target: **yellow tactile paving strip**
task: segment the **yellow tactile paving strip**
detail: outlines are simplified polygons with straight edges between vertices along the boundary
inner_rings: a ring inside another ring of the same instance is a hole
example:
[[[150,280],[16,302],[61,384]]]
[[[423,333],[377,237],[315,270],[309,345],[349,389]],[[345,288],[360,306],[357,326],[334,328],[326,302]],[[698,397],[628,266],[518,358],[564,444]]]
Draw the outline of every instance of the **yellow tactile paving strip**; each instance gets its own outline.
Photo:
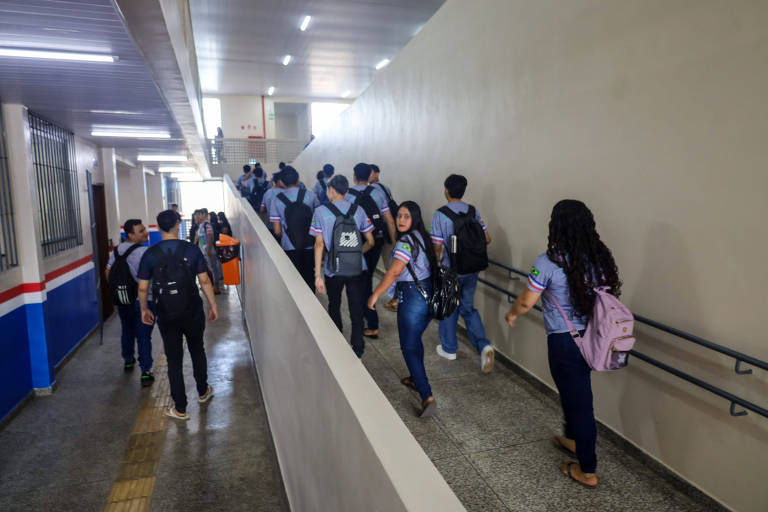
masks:
[[[163,353],[155,363],[154,370],[155,380],[150,393],[144,400],[132,434],[129,438],[124,457],[117,477],[110,492],[105,512],[148,512],[155,483],[155,477],[164,438],[166,419],[164,411],[171,403],[167,373],[167,362]]]

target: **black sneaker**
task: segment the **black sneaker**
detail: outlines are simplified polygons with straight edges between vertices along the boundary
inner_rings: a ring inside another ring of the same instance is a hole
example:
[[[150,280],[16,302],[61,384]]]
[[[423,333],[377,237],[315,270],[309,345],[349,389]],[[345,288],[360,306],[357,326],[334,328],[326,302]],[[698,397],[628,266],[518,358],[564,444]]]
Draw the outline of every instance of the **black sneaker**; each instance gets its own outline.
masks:
[[[132,372],[136,363],[136,359],[134,357],[131,362],[128,362],[124,363],[124,371],[127,372]]]
[[[151,371],[146,371],[141,374],[140,380],[142,388],[143,387],[147,387],[152,385],[155,379]]]

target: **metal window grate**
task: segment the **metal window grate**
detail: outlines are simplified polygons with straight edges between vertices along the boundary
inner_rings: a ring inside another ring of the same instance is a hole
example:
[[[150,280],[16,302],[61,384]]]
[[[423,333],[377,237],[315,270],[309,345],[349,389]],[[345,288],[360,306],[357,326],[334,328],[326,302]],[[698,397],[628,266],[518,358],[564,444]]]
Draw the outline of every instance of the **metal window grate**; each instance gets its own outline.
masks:
[[[83,244],[75,152],[74,135],[58,126],[30,112],[29,121],[32,140],[35,175],[37,183],[40,214],[41,240],[44,256],[48,256]]]
[[[10,178],[5,141],[5,134],[2,123],[2,117],[0,114],[0,272],[18,265],[18,256],[16,238]]]

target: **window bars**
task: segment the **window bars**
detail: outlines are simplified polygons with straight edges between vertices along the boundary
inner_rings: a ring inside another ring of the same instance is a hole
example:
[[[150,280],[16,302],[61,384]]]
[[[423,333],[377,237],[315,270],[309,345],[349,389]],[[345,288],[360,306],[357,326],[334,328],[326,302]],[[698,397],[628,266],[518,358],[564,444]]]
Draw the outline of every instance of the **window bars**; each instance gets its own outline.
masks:
[[[44,256],[48,256],[77,246],[83,243],[75,153],[74,135],[58,126],[30,112],[29,121],[32,142],[35,176],[37,184],[40,213],[41,240]]]
[[[16,240],[13,208],[10,178],[5,141],[5,133],[2,124],[2,115],[0,115],[0,273],[10,268],[18,265],[18,256]]]

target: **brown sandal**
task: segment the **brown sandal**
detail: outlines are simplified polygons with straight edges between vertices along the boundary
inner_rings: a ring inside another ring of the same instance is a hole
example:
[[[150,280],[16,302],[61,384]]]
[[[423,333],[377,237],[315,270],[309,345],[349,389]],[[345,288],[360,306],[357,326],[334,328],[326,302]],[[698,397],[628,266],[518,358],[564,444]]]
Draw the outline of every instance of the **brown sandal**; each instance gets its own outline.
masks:
[[[413,390],[418,392],[418,390],[415,384],[411,378],[410,376],[404,378],[400,381],[403,385]]]
[[[421,418],[428,418],[433,416],[437,408],[437,404],[434,397],[429,397],[422,403],[422,407],[418,415],[420,419]]]

